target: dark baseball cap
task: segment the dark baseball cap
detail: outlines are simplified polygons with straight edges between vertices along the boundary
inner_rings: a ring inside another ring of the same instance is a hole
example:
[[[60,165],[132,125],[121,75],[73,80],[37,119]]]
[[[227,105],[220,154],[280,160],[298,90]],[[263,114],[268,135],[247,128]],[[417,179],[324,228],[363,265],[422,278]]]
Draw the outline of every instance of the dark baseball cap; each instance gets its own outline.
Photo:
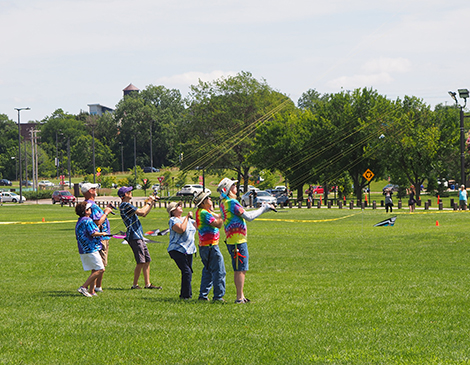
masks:
[[[133,187],[121,187],[118,191],[118,196],[122,198],[126,193],[133,190]]]

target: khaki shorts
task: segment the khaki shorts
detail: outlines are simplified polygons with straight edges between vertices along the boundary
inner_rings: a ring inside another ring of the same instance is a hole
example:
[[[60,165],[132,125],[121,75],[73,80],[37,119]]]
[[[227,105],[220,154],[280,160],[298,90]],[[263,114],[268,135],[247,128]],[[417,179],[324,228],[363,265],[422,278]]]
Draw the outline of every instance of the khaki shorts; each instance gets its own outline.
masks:
[[[103,262],[104,267],[106,267],[108,263],[108,256],[109,244],[109,240],[102,240],[101,243],[102,244],[102,248],[99,252],[100,255]]]

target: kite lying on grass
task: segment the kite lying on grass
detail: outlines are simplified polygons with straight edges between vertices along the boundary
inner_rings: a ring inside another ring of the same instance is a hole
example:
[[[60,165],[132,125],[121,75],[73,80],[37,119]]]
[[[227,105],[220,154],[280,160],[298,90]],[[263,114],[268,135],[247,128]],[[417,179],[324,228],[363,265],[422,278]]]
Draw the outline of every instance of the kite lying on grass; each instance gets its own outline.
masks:
[[[162,231],[161,231],[158,229],[151,231],[145,232],[144,235],[155,236],[161,236],[165,235],[169,233],[169,228]]]
[[[374,225],[374,227],[383,226],[393,226],[395,223],[395,219],[396,221],[397,216],[395,216],[382,221]]]

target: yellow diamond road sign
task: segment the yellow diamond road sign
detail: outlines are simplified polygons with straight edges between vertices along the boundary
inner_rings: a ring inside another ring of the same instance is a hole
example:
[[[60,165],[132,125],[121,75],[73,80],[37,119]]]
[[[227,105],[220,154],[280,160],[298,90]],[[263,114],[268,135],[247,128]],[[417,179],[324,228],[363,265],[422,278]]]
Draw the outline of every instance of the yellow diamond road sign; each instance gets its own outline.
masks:
[[[364,178],[369,182],[371,181],[374,176],[374,173],[369,169],[367,169],[363,175]]]

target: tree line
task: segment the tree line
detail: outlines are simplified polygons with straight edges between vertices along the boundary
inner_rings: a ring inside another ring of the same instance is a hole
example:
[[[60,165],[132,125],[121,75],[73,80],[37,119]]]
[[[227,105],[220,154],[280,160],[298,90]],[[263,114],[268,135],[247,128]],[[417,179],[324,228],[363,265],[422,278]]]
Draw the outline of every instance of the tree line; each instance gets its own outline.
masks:
[[[184,182],[186,174],[194,170],[218,172],[229,169],[246,188],[252,175],[272,176],[274,171],[279,171],[293,189],[301,195],[304,184],[319,184],[325,187],[325,192],[335,185],[340,195],[352,193],[359,199],[368,183],[363,174],[369,168],[377,178],[390,178],[395,185],[420,187],[426,180],[433,184],[439,178],[459,177],[459,109],[455,106],[437,105],[433,110],[418,97],[412,96],[391,100],[369,87],[330,94],[322,94],[314,89],[306,90],[295,104],[289,97],[269,86],[265,79],[257,80],[247,71],[235,75],[193,85],[187,97],[183,97],[179,90],[150,85],[140,92],[124,96],[117,104],[114,113],[96,117],[83,112],[75,116],[59,109],[39,122],[39,177],[54,177],[60,167],[60,174],[66,174],[69,156],[72,175],[92,174],[93,138],[94,142],[95,165],[100,167],[104,173],[132,169],[135,161],[138,166],[180,167],[180,181]],[[14,160],[18,155],[17,125],[5,115],[0,113],[0,176],[13,180],[17,172]],[[61,162],[58,168],[54,162],[57,156]],[[31,154],[31,147],[26,144],[26,152]]]

